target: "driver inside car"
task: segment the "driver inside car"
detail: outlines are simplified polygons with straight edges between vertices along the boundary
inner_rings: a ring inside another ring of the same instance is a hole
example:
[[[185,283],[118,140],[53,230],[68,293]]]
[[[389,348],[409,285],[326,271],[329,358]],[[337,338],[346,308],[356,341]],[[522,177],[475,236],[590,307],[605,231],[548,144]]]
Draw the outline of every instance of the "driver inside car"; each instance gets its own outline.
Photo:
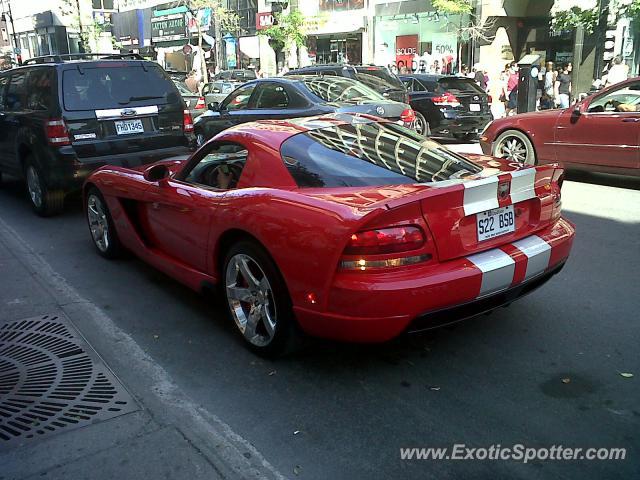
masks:
[[[216,182],[217,183],[216,188],[223,189],[225,190],[230,188],[233,181],[233,173],[226,164],[222,164],[217,167]]]

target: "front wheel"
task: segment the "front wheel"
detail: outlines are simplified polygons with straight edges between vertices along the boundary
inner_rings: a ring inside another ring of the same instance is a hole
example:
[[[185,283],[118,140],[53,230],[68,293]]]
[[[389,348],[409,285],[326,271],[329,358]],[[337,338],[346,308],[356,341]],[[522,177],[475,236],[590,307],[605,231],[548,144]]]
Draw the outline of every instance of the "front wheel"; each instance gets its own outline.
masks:
[[[283,280],[274,262],[261,246],[251,241],[240,241],[228,251],[224,264],[223,277],[223,286],[229,314],[248,347],[258,354],[269,357],[277,357],[292,350],[300,335],[293,313],[290,300]]]
[[[206,142],[206,138],[204,134],[200,131],[196,131],[196,145],[198,148],[202,146]]]
[[[528,165],[536,165],[537,162],[534,148],[528,137],[522,132],[515,130],[507,130],[497,137],[494,143],[493,152],[494,156],[518,163]]]
[[[91,188],[88,193],[85,206],[88,224],[90,232],[94,245],[101,256],[111,259],[116,258],[120,255],[122,249],[112,219],[110,212],[104,198],[97,188]]]

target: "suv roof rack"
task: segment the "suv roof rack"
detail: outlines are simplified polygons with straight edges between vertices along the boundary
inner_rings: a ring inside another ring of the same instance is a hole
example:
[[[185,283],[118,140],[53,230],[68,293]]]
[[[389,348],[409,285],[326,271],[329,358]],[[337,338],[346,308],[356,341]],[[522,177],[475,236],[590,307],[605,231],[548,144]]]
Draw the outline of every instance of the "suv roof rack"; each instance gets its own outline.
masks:
[[[133,60],[144,60],[143,57],[136,53],[78,53],[76,54],[63,54],[49,55],[34,57],[23,62],[23,65],[54,63],[62,63],[66,61],[83,60],[94,60],[98,59],[107,60],[122,60],[126,59]]]

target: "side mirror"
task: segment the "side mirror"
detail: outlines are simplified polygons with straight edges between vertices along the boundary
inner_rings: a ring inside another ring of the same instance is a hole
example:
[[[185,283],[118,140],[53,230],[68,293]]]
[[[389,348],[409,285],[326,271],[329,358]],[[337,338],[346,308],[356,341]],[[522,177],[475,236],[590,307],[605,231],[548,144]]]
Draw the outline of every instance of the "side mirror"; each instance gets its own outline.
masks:
[[[145,180],[152,182],[159,182],[164,179],[168,178],[170,174],[169,168],[164,164],[155,164],[145,170],[144,175]]]
[[[575,105],[573,111],[573,115],[578,116],[582,115],[588,111],[589,104],[589,100],[582,100]]]
[[[220,111],[220,103],[218,102],[210,102],[208,105],[208,109],[212,111]]]

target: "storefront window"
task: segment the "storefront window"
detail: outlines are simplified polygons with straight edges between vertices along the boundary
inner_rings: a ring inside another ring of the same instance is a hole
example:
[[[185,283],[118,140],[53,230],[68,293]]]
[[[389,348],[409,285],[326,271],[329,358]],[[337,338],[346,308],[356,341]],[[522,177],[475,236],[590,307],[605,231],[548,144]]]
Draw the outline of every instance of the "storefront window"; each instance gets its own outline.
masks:
[[[339,11],[346,10],[359,9],[364,8],[364,0],[320,0],[319,9],[322,11]]]
[[[312,41],[308,42],[310,47],[315,47],[315,54],[316,58],[315,63],[319,64],[334,63],[342,63],[359,64],[362,60],[362,38],[361,34],[352,34],[334,35],[323,37],[313,37]],[[308,51],[312,52],[311,48]]]
[[[228,0],[228,9],[237,13],[239,18],[239,24],[240,30],[244,33],[255,33],[256,27],[257,4],[257,0]]]

